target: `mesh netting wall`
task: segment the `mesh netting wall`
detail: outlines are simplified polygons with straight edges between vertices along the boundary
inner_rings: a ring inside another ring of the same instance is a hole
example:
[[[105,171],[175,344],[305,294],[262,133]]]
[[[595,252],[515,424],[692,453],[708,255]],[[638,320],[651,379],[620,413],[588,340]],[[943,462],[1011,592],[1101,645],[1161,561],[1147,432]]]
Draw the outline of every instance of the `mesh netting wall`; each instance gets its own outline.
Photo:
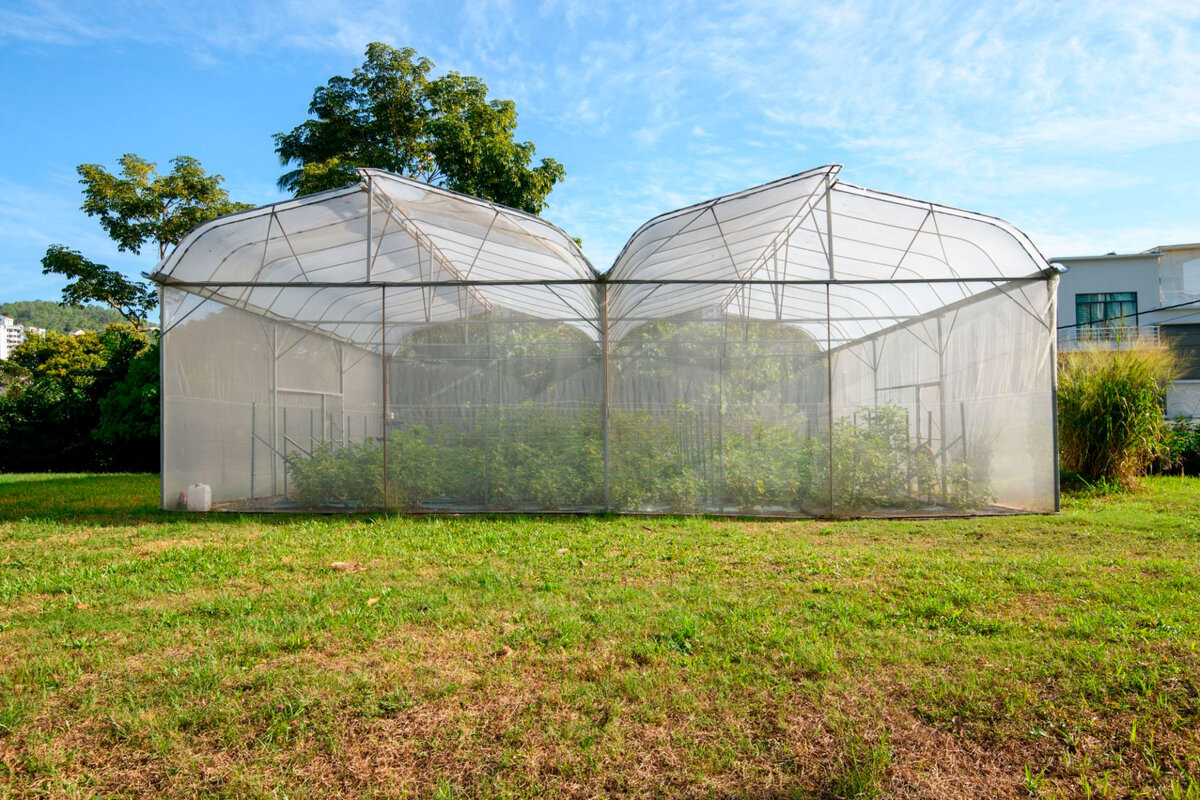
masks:
[[[623,511],[773,515],[982,513],[1055,509],[1052,281],[1012,282],[861,338],[843,341],[836,320],[816,317],[824,333],[810,325],[750,318],[718,305],[664,319],[536,318],[503,306],[465,303],[459,321],[426,322],[412,308],[423,288],[392,287],[344,290],[361,304],[352,343],[331,335],[320,318],[304,317],[305,295],[321,290],[297,287],[293,320],[275,320],[179,289],[165,289],[164,456],[164,502],[169,505],[189,483],[209,483],[218,506],[261,510],[390,508],[413,511]],[[822,295],[855,289],[833,285],[807,290]]]

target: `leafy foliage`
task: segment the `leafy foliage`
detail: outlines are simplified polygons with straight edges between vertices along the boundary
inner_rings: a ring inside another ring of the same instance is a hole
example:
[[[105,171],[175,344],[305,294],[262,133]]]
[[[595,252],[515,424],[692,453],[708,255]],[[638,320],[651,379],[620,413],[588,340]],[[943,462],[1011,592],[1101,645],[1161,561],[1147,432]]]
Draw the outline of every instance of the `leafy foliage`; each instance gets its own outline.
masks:
[[[4,471],[42,471],[154,469],[158,464],[157,397],[157,353],[145,335],[126,325],[110,325],[102,332],[89,332],[73,337],[54,332],[29,338],[12,352],[1,378],[6,389],[0,397],[0,449],[15,456],[4,461]]]
[[[677,406],[675,419],[655,419],[647,410],[613,413],[610,422],[611,465],[610,470],[610,502],[617,508],[637,509],[661,504],[674,511],[695,510],[708,487],[703,468],[689,452],[685,443],[688,437],[680,435],[694,414],[693,410]]]
[[[376,441],[322,444],[309,456],[299,452],[289,454],[287,465],[296,500],[307,507],[342,506],[386,507],[407,510],[436,506],[447,499],[462,505],[483,505],[496,508],[596,507],[602,502],[602,451],[585,439],[594,439],[598,421],[594,414],[562,415],[529,405],[493,412],[475,430],[446,427],[436,432],[419,425],[392,431],[387,438],[387,498],[384,494],[384,448]]]
[[[1088,480],[1114,483],[1128,489],[1133,487],[1154,461],[1166,452],[1164,440],[1168,431],[1163,412],[1167,387],[1179,374],[1180,364],[1177,355],[1168,348],[1133,343],[1126,347],[1111,350],[1092,348],[1060,354],[1058,398],[1060,449],[1062,468]]]
[[[88,302],[98,301],[108,305],[138,329],[145,329],[149,313],[157,305],[157,293],[143,283],[131,281],[115,270],[87,259],[79,252],[60,245],[51,245],[42,260],[44,274],[56,274],[70,279],[62,290],[63,304],[78,305]]]
[[[880,507],[918,505],[933,498],[936,473],[933,454],[926,445],[911,440],[907,415],[904,410],[894,406],[860,409],[858,414],[861,424],[856,424],[853,417],[837,419],[834,424],[834,483],[835,503],[840,507],[855,509],[871,509]],[[828,479],[827,467],[821,477]]]
[[[159,344],[156,340],[130,360],[125,375],[115,382],[109,392],[99,400],[99,424],[92,432],[93,439],[106,447],[105,458],[120,465],[122,470],[156,472],[159,465],[160,409],[159,403],[160,377]]]
[[[133,154],[125,154],[118,161],[121,166],[120,175],[114,175],[99,164],[84,164],[76,168],[84,188],[85,201],[82,208],[89,216],[99,217],[100,224],[121,250],[138,254],[146,244],[155,244],[160,259],[195,226],[219,216],[252,207],[247,204],[230,202],[227,191],[219,187],[223,179],[220,175],[207,175],[197,160],[188,156],[179,156],[172,160],[173,168],[168,174],[156,175],[156,164]],[[60,275],[70,280],[63,290],[63,304],[70,305],[97,302],[110,306],[137,328],[144,330],[149,312],[157,305],[157,294],[144,283],[130,280],[108,266],[91,261],[79,252],[60,244],[50,245],[42,261],[43,273]]]
[[[908,411],[898,406],[863,407],[834,422],[832,448],[825,419],[812,420],[799,391],[821,358],[809,336],[789,326],[739,321],[677,319],[648,322],[626,333],[610,363],[620,383],[640,385],[652,396],[664,381],[673,387],[684,372],[688,399],[650,408],[630,408],[618,401],[608,411],[608,499],[610,508],[691,513],[710,511],[830,513],[830,453],[833,459],[832,485],[837,513],[936,507],[979,509],[990,501],[985,452],[975,452],[969,465],[962,450],[936,459],[929,442],[910,435]],[[604,438],[598,404],[574,409],[559,402],[592,395],[600,357],[591,339],[575,328],[508,315],[476,324],[431,325],[415,332],[394,350],[391,402],[402,408],[426,408],[429,387],[453,385],[458,395],[439,396],[439,403],[455,405],[391,433],[387,444],[389,508],[596,509],[604,507]],[[305,505],[383,504],[382,486],[350,479],[360,472],[382,475],[384,453],[356,444],[339,464],[340,447],[334,444],[311,458],[295,453],[289,461],[290,484]],[[471,406],[473,397],[503,398],[508,405]],[[366,486],[358,497],[346,497],[342,486]]]
[[[249,208],[249,204],[230,202],[227,190],[221,188],[222,176],[207,174],[197,159],[181,155],[171,160],[172,170],[165,174],[156,174],[156,164],[133,154],[125,154],[118,161],[121,168],[119,177],[98,164],[84,164],[76,168],[84,188],[85,201],[82,208],[89,216],[96,216],[104,230],[117,244],[119,250],[140,253],[142,247],[150,243],[157,244],[159,259],[165,257],[168,247],[178,243],[193,227],[220,216]]]
[[[1158,473],[1175,473],[1189,475],[1200,475],[1200,422],[1181,415],[1164,427],[1163,450],[1151,466],[1152,471]]]
[[[565,412],[528,403],[505,409],[487,409],[474,427],[442,426],[434,431],[418,425],[390,432],[387,450],[387,498],[383,493],[384,448],[376,441],[321,445],[310,455],[292,452],[287,463],[295,498],[304,506],[386,507],[406,510],[482,506],[497,509],[594,509],[603,506],[603,446],[596,411]],[[672,416],[656,417],[644,410],[613,413],[610,423],[610,502],[613,508],[666,510],[684,513],[718,509],[748,512],[773,509],[829,513],[828,439],[801,435],[796,424],[755,423],[747,430],[730,432],[719,453],[707,450],[717,444],[692,442],[698,412],[681,403]],[[835,510],[866,512],[882,508],[916,508],[943,501],[943,476],[926,444],[909,440],[904,409],[884,405],[835,421],[833,441]],[[978,509],[990,499],[988,489],[963,463],[946,464],[944,501],[949,508]]]
[[[813,491],[813,472],[815,449],[814,442],[800,436],[789,427],[755,423],[748,433],[732,435],[727,443],[722,464],[724,479],[724,500],[742,509],[803,506]]]
[[[382,498],[382,449],[376,442],[367,440],[361,443],[350,442],[336,449],[333,443],[319,445],[309,457],[299,452],[289,455],[287,465],[297,501],[307,507],[319,507],[331,505],[352,506],[357,505],[378,506]]]
[[[376,42],[367,46],[365,62],[350,77],[336,76],[315,90],[308,112],[313,116],[289,132],[275,134],[280,163],[298,165],[279,179],[279,186],[300,195],[356,183],[355,167],[374,167],[417,177],[421,180],[537,214],[545,207],[547,196],[566,171],[553,158],[543,158],[537,166],[531,166],[536,151],[533,143],[514,140],[518,116],[512,100],[487,100],[487,86],[477,78],[453,72],[430,79],[433,63],[410,48],[398,49]]]
[[[96,305],[68,305],[42,300],[19,301],[0,304],[0,315],[12,317],[16,323],[31,327],[67,333],[77,330],[102,330],[109,324],[122,321],[121,315],[112,309]]]

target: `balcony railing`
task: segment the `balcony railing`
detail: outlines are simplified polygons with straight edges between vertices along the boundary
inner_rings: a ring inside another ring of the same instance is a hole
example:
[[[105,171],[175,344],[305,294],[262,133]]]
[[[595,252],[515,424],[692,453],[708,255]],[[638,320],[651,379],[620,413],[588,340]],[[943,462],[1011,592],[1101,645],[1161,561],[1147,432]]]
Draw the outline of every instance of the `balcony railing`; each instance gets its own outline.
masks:
[[[1064,328],[1058,331],[1058,346],[1060,351],[1077,350],[1086,347],[1098,347],[1106,349],[1121,349],[1137,345],[1159,347],[1164,345],[1159,325],[1145,325],[1143,326],[1100,326],[1088,327],[1084,326]]]

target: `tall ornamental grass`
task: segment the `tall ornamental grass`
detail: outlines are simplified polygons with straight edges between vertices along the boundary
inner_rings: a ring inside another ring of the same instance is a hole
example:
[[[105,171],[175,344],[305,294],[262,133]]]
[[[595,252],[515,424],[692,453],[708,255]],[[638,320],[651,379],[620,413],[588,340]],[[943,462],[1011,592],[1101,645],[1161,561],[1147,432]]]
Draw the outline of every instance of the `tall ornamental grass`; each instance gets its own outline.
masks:
[[[1058,403],[1061,462],[1064,471],[1076,473],[1085,480],[1118,485],[1126,489],[1133,488],[1155,460],[1164,454],[1168,426],[1164,418],[1165,396],[1170,383],[1181,374],[1181,359],[1171,348],[1138,341],[1126,343],[1119,349],[1090,348],[1060,354]]]

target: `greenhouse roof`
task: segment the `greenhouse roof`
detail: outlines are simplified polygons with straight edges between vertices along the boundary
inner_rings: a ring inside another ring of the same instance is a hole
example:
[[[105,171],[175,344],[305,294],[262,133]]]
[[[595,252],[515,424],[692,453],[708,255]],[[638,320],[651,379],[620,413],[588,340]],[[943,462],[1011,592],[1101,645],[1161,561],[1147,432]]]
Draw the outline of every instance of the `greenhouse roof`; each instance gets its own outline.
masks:
[[[859,188],[839,181],[834,164],[664,214],[645,224],[631,237],[607,275],[598,274],[568,234],[539,217],[378,170],[363,169],[360,184],[230,215],[198,227],[158,266],[151,277],[161,284],[186,289],[193,297],[163,309],[166,329],[206,298],[373,346],[381,319],[397,329],[473,318],[494,307],[568,323],[600,339],[606,323],[613,342],[641,322],[708,310],[794,324],[828,347],[855,340],[1019,279],[1041,278],[1050,266],[1022,232],[995,218]]]

